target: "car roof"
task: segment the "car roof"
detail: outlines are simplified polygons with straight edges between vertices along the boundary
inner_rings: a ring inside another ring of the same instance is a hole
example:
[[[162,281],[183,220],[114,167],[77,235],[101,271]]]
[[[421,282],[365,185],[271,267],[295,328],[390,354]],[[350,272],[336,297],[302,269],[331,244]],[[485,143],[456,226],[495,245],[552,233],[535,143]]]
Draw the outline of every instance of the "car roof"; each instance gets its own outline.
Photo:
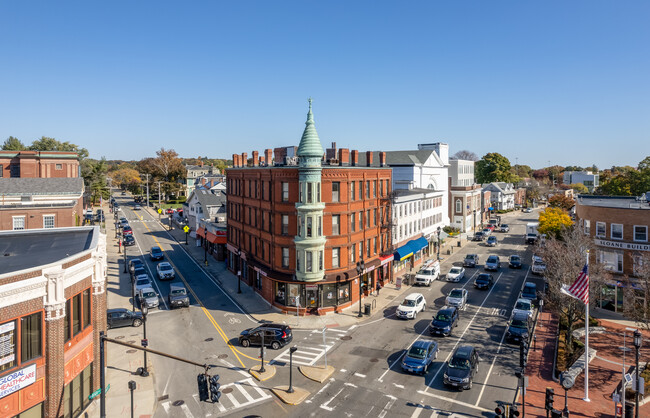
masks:
[[[492,235],[488,237],[488,240],[495,240],[497,239],[496,236]]]
[[[170,266],[171,268],[171,264],[168,262],[162,261],[164,262],[159,263],[158,266]]]
[[[417,298],[418,297],[422,296],[422,294],[418,293],[412,293],[405,297],[406,300],[413,300]]]
[[[181,289],[179,288],[185,289],[185,287],[183,283],[178,282],[176,283],[171,283],[170,286],[170,290],[175,289]]]
[[[524,312],[517,312],[513,314],[512,319],[522,320],[526,320],[529,318],[528,313]]]
[[[143,279],[146,279],[150,281],[150,279],[148,275],[144,274],[136,276],[136,281]]]
[[[489,273],[479,273],[479,276],[478,274],[477,279],[486,277],[490,277],[493,276]]]
[[[156,250],[160,251],[161,250],[160,247],[156,246],[153,246],[151,249],[151,251],[156,251]]]
[[[438,313],[441,313],[454,314],[452,313],[458,309],[455,307],[446,306],[438,311]]]
[[[143,287],[145,288],[141,288],[140,291],[144,293],[144,292],[151,291],[155,293],[155,289],[154,291],[153,287]]]
[[[112,309],[107,309],[107,313],[114,313],[127,312],[130,310],[123,308],[110,308]]]
[[[256,327],[261,328],[267,328],[288,329],[286,328],[290,329],[290,326],[284,324],[270,323],[262,323],[264,324],[260,324]]]
[[[512,258],[515,257],[520,258],[522,257],[518,256],[520,255],[514,254],[509,256]]]
[[[521,302],[530,303],[532,302],[528,299],[524,298],[518,298],[516,302]]]
[[[474,350],[472,346],[466,345],[465,346],[461,346],[457,348],[456,352],[454,353],[454,357],[462,358],[465,359],[469,359],[470,357],[471,352]]]
[[[537,287],[535,283],[531,282],[526,282],[524,286],[524,288],[528,287],[529,288],[535,288]]]
[[[498,259],[498,256],[496,255],[489,255],[488,260],[493,259]]]
[[[412,347],[421,348],[427,348],[434,343],[434,341],[426,340],[417,340],[417,341],[413,343]]]

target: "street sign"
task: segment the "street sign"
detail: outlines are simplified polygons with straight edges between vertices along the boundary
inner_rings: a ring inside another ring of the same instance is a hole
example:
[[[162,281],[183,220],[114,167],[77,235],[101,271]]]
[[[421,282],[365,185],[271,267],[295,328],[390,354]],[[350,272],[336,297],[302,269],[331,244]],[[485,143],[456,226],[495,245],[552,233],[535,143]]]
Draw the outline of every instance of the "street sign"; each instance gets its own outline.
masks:
[[[101,393],[101,388],[98,389],[88,396],[88,399],[91,400],[97,396]],[[106,391],[107,393],[110,388],[110,385],[109,383],[106,387]]]
[[[626,373],[624,377],[627,384],[631,384],[633,381],[632,376],[628,373]]]
[[[141,342],[142,347],[147,347],[148,345],[148,339],[142,339]]]
[[[620,403],[620,394],[616,393],[615,392],[612,396],[612,399],[614,403]]]
[[[185,225],[183,229],[185,233],[188,233],[190,229],[189,226]]]
[[[162,209],[159,208],[157,211],[160,215],[162,213]]]
[[[639,393],[643,395],[644,394],[644,390],[645,382],[643,377],[639,377],[639,382],[640,388]],[[633,379],[632,386],[632,390],[636,391],[637,390],[636,385],[636,379]]]

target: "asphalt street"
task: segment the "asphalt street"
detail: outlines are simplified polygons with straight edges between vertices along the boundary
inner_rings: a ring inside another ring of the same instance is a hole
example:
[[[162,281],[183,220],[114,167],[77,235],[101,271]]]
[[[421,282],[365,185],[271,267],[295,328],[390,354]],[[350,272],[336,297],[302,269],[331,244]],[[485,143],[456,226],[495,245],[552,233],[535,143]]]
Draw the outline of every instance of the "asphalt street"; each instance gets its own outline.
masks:
[[[326,330],[325,335],[319,331],[295,330],[293,343],[299,350],[294,354],[293,384],[312,392],[306,401],[296,406],[283,405],[270,391],[271,387],[289,383],[289,346],[276,351],[268,348],[264,357],[277,367],[277,375],[269,381],[257,382],[246,370],[259,362],[259,348],[238,346],[237,337],[242,330],[256,324],[183,249],[184,245],[172,239],[156,218],[143,211],[134,211],[129,199],[117,197],[122,206],[122,215],[128,219],[135,233],[136,246],[127,248],[127,258],[141,257],[154,278],[161,300],[160,308],[150,313],[147,323],[148,347],[212,366],[209,374],[219,374],[222,393],[221,403],[215,404],[198,401],[196,378],[202,368],[155,356],[149,356],[159,402],[155,417],[250,416],[276,417],[285,416],[384,416],[433,417],[457,413],[466,416],[491,416],[498,401],[511,402],[515,396],[517,382],[514,373],[519,361],[519,348],[504,341],[507,320],[526,278],[538,282],[538,288],[542,288],[543,279],[532,277],[529,272],[531,253],[523,241],[526,223],[535,220],[538,214],[513,213],[503,216],[501,221],[510,225],[510,233],[494,233],[499,239],[499,246],[491,248],[479,243],[466,243],[452,255],[444,255],[443,274],[453,265],[460,265],[466,253],[477,253],[480,257],[479,268],[467,268],[466,277],[460,283],[434,282],[431,287],[414,288],[404,293],[419,292],[427,299],[427,309],[414,320],[401,320],[394,317],[399,300],[360,325]],[[480,357],[480,367],[471,390],[460,391],[444,387],[442,380],[444,366],[454,349],[461,344],[476,346]],[[444,305],[445,296],[455,287],[466,287],[469,292],[468,306],[461,311],[459,326],[450,337],[433,337],[429,335],[428,326],[434,313]],[[171,310],[162,301],[167,299],[170,283],[157,280],[155,263],[149,259],[149,248],[159,245],[176,271],[176,281],[183,281],[190,291],[191,307]],[[439,343],[439,355],[425,377],[408,374],[401,370],[400,360],[412,343],[419,339],[433,339]],[[495,285],[489,290],[474,290],[473,279],[482,269],[488,254],[500,255],[502,264],[500,271],[494,273]],[[324,365],[326,361],[336,369],[330,380],[321,384],[307,379],[298,372],[295,365]],[[522,254],[525,263],[521,271],[507,268],[507,257],[512,254]],[[120,289],[126,299],[130,298],[130,279],[124,273]],[[109,331],[111,338],[124,334],[123,328]]]

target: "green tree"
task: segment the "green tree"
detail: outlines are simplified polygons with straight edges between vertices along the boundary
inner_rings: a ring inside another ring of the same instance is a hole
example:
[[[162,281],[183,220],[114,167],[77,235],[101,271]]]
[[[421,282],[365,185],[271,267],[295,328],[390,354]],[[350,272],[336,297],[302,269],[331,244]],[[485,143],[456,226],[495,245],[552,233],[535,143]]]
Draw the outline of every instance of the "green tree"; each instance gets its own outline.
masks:
[[[531,177],[533,171],[531,167],[527,165],[518,165],[518,164],[513,166],[513,171],[516,176],[523,178],[527,178]]]
[[[539,221],[538,232],[541,234],[545,234],[550,237],[559,238],[564,231],[572,226],[574,224],[566,211],[558,207],[549,207],[539,214]]]
[[[555,194],[549,198],[548,202],[550,207],[555,207],[563,209],[568,211],[570,209],[576,204],[571,198],[566,196],[563,194]]]
[[[21,141],[16,138],[12,136],[10,136],[4,143],[2,147],[2,150],[13,151],[19,151],[26,150],[27,148]]]
[[[511,171],[511,165],[509,160],[504,156],[498,153],[488,153],[480,160],[475,163],[475,175],[477,183],[486,184],[484,183],[499,182],[512,182],[517,180],[515,175]]]
[[[575,184],[570,184],[569,187],[573,189],[576,193],[585,194],[589,193],[589,191],[587,187],[584,184],[580,183],[573,183]]]
[[[477,155],[475,153],[468,150],[461,150],[457,152],[450,158],[452,159],[463,160],[478,161],[479,159]]]
[[[93,205],[102,198],[110,198],[110,191],[106,182],[106,176],[108,168],[104,157],[102,157],[100,161],[87,158],[81,161],[81,170],[87,190],[89,190],[91,194],[91,198]]]
[[[43,136],[39,139],[32,142],[32,143],[28,148],[29,150],[42,151],[58,151],[77,152],[80,161],[88,157],[89,154],[87,149],[79,147],[78,145],[72,144],[68,142],[61,142],[53,138]]]

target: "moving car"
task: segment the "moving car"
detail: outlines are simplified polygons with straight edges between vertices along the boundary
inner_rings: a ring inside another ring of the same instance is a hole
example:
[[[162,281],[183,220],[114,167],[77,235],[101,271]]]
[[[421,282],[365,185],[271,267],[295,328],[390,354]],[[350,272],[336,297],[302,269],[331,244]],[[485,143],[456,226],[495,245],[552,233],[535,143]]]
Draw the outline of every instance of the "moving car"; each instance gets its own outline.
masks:
[[[457,387],[461,389],[471,389],[473,384],[473,379],[478,371],[479,361],[477,350],[473,347],[468,345],[464,345],[457,348],[448,362],[443,375],[443,384],[450,386]]]
[[[165,280],[169,279],[171,280],[175,278],[175,273],[174,269],[169,262],[161,262],[156,266],[158,276],[160,280]]]
[[[140,268],[144,269],[144,265],[141,259],[139,258],[134,258],[129,261],[129,270],[133,275],[133,272],[136,270],[134,269]]]
[[[170,286],[170,291],[168,297],[168,301],[171,309],[178,307],[189,307],[190,303],[185,286],[181,283],[171,283]]]
[[[475,267],[478,265],[479,261],[479,256],[476,254],[467,254],[463,262],[463,266],[466,267]]]
[[[438,345],[435,341],[419,340],[414,342],[402,360],[402,369],[407,372],[418,373],[423,375],[427,373],[433,360],[437,358],[438,352]]]
[[[141,208],[141,206],[139,204],[135,204],[134,206],[134,210],[140,210]]]
[[[488,228],[484,228],[482,231],[484,235],[484,237],[487,237],[491,235],[492,230]]]
[[[133,231],[131,227],[127,224],[122,228],[122,232],[123,236],[133,235]]]
[[[533,209],[532,211],[532,208],[526,208],[522,211],[525,213],[532,213]]]
[[[422,285],[431,286],[432,281],[437,280],[439,276],[440,272],[440,268],[439,263],[435,263],[428,266],[424,267],[418,271],[415,277],[415,282],[414,284],[418,285]]]
[[[537,291],[536,284],[532,282],[526,282],[522,291],[521,296],[522,298],[529,299],[533,304],[537,302]]]
[[[482,231],[477,231],[472,239],[472,241],[482,241],[485,239],[485,235]]]
[[[123,245],[126,246],[131,246],[135,245],[135,238],[132,236],[134,235],[127,235],[123,237]]]
[[[122,308],[118,308],[114,309],[107,309],[107,328],[115,328],[127,326],[131,326],[138,327],[142,325],[142,313],[129,310]]]
[[[492,287],[494,283],[493,276],[490,274],[486,273],[482,273],[477,276],[477,277],[474,282],[474,287],[478,289],[488,289]]]
[[[532,302],[528,299],[523,298],[519,298],[516,302],[513,311],[513,315],[520,313],[523,313],[531,317],[533,316],[533,309]]]
[[[506,340],[509,341],[516,342],[527,341],[529,337],[532,326],[532,320],[526,313],[520,312],[518,313],[514,313],[511,319],[510,319],[506,333]]]
[[[467,290],[463,288],[456,288],[451,290],[445,301],[446,305],[456,307],[461,309],[465,306],[467,302],[468,294]]]
[[[263,324],[257,327],[247,329],[241,332],[239,338],[239,343],[244,347],[248,347],[251,345],[255,345],[260,346],[262,343],[262,332],[264,335],[264,345],[277,350],[288,344],[292,341],[292,335],[291,328],[287,325],[270,323],[272,324]]]
[[[498,271],[500,268],[500,260],[498,256],[494,255],[490,255],[486,261],[484,267],[485,271],[486,270]]]
[[[499,229],[500,232],[509,232],[509,225],[505,224],[502,224]]]
[[[164,257],[164,255],[162,251],[159,246],[155,246],[151,248],[150,255],[151,260],[155,260],[154,261],[158,260],[162,260]]]
[[[158,295],[155,290],[151,287],[146,287],[140,289],[138,293],[138,302],[141,308],[146,306],[148,308],[157,308],[159,305],[159,299]]]
[[[464,279],[465,275],[465,270],[463,267],[453,266],[449,271],[446,276],[447,281],[454,282],[458,282],[463,279]]]
[[[521,257],[518,255],[511,255],[509,258],[509,267],[515,269],[521,269],[522,267]]]
[[[490,247],[494,247],[497,246],[498,241],[496,236],[489,236],[486,242],[486,245]]]
[[[544,274],[546,269],[546,265],[541,257],[534,255],[533,256],[533,263],[531,269],[532,274],[542,275]]]
[[[397,308],[396,313],[397,318],[411,319],[416,319],[418,313],[426,309],[426,302],[423,295],[419,293],[410,293]]]
[[[430,326],[429,330],[432,335],[437,334],[445,336],[450,336],[452,332],[453,328],[458,326],[458,322],[459,316],[457,307],[444,307],[438,311],[438,313],[434,316]]]

